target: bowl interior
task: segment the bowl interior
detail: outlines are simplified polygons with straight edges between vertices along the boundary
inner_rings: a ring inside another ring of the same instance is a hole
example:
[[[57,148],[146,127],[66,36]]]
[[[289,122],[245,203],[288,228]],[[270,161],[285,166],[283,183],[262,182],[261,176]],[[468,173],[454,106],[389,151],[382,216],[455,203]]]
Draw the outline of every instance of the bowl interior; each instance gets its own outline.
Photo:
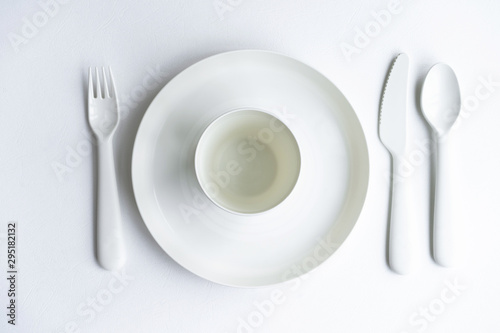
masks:
[[[241,214],[253,214],[265,212],[281,203],[292,191],[299,177],[301,161],[300,151],[296,139],[288,127],[276,117],[264,111],[248,109],[230,111],[216,119],[206,128],[200,139],[196,150],[195,161],[195,169],[199,183],[206,195],[217,205],[226,210]]]

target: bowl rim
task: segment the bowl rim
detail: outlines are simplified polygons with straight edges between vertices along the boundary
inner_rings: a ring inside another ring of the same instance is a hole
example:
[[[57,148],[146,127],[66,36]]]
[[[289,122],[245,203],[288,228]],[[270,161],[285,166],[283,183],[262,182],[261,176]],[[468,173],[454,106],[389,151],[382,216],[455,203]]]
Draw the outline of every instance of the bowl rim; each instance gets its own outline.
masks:
[[[268,213],[275,209],[286,201],[294,191],[301,177],[302,171],[302,155],[300,145],[297,140],[296,136],[287,124],[278,116],[267,110],[257,107],[237,107],[239,108],[232,109],[216,117],[204,128],[202,133],[197,142],[194,157],[194,168],[197,181],[202,190],[203,194],[213,203],[218,207],[230,213],[242,216],[256,216]],[[241,112],[242,111],[254,111],[264,113],[280,121],[291,134],[294,141],[297,147],[298,157],[298,172],[293,185],[289,192],[278,202],[272,207],[254,212],[244,212],[231,209],[222,205],[213,198],[208,192],[203,184],[198,171],[200,156],[200,144],[206,136],[208,131],[212,127],[223,118],[235,113]]]

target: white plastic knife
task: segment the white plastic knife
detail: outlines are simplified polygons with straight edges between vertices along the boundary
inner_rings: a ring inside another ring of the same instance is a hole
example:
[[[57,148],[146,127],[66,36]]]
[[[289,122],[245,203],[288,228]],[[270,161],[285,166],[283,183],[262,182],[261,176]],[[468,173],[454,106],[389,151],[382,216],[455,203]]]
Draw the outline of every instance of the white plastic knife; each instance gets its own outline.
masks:
[[[385,85],[380,106],[379,135],[382,142],[392,156],[392,189],[389,230],[388,253],[389,265],[394,272],[401,274],[410,273],[412,264],[411,226],[409,213],[407,209],[406,191],[403,177],[397,177],[405,154],[407,137],[406,115],[407,111],[407,89],[408,81],[409,59],[406,54],[400,54],[394,61],[389,71]]]

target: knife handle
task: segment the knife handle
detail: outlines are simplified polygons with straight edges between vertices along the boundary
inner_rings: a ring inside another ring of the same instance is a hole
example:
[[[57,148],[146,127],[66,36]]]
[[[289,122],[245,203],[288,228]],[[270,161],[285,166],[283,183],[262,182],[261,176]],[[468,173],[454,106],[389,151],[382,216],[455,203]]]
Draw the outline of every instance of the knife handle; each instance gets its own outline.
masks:
[[[410,215],[407,209],[407,187],[405,183],[406,178],[402,176],[398,176],[398,172],[402,169],[402,156],[392,155],[392,194],[390,215],[389,232],[388,253],[389,265],[393,271],[399,274],[407,274],[411,272],[414,259],[413,254],[412,237],[414,237]]]
[[[435,262],[442,266],[449,267],[457,265],[458,257],[458,228],[452,214],[453,192],[450,174],[452,166],[452,161],[447,143],[447,137],[443,137],[436,140],[437,146],[435,161],[435,186],[433,230],[433,255]]]

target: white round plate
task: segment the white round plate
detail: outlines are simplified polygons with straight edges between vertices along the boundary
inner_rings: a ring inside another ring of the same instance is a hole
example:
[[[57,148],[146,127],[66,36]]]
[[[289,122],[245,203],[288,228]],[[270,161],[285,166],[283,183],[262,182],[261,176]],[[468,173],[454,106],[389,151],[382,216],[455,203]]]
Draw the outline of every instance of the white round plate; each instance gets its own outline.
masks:
[[[350,233],[361,211],[367,190],[369,170],[367,145],[361,126],[351,106],[339,90],[324,76],[312,68],[292,58],[271,52],[250,50],[230,52],[212,56],[189,67],[169,82],[151,103],[140,125],[135,142],[132,160],[132,178],[135,197],[141,214],[150,232],[161,247],[178,263],[192,272],[211,281],[230,286],[249,287],[270,285],[286,281],[310,271],[330,257]],[[293,192],[279,205],[270,211],[257,215],[236,215],[217,206],[204,195],[195,175],[194,158],[197,142],[205,128],[216,118],[229,111],[244,108],[266,110],[284,122],[294,134],[301,150],[301,173]]]

